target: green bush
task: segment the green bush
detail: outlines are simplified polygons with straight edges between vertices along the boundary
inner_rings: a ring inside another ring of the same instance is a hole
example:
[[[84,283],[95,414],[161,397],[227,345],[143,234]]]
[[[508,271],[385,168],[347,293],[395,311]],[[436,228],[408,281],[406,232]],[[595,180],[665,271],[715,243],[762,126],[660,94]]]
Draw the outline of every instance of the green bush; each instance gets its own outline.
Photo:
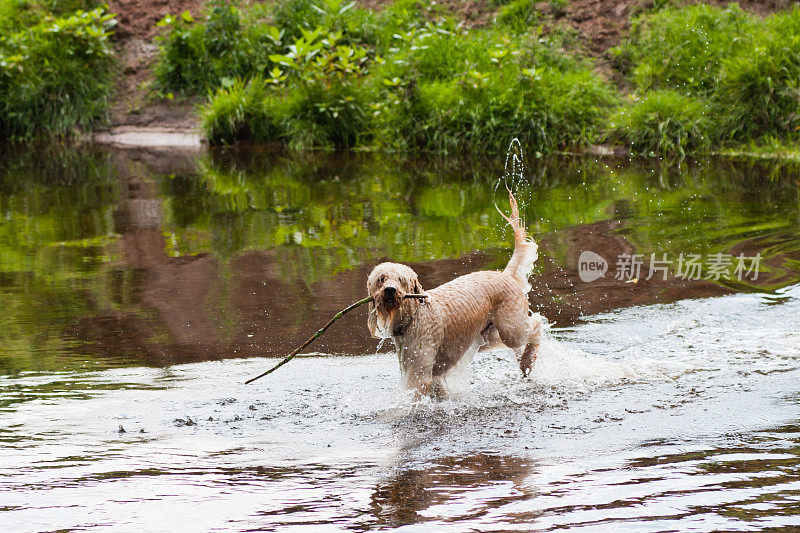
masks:
[[[275,114],[267,107],[267,97],[269,90],[266,82],[260,76],[247,81],[237,80],[231,87],[220,89],[216,94],[201,110],[201,126],[207,140],[214,145],[232,144],[241,141],[259,143],[274,141],[280,139],[281,131],[280,125],[274,122]]]
[[[640,100],[631,102],[617,111],[611,119],[611,134],[613,139],[628,143],[634,153],[655,156],[661,156],[701,151],[708,148],[716,138],[718,130],[709,116],[707,101],[696,97],[687,96],[671,90],[658,90],[649,92]]]
[[[383,96],[374,104],[377,140],[392,149],[406,151],[459,152],[467,151],[496,153],[505,150],[509,137],[516,136],[531,149],[541,152],[568,149],[594,141],[599,134],[606,114],[614,99],[611,89],[586,66],[565,53],[557,34],[548,38],[534,38],[529,34],[514,36],[490,30],[470,30],[422,31],[406,49],[389,58],[377,72],[385,86]]]
[[[277,142],[291,147],[364,148],[380,147],[395,151],[456,152],[499,152],[505,149],[509,138],[516,135],[538,152],[572,148],[596,140],[614,98],[610,87],[590,71],[591,67],[567,52],[560,34],[542,37],[540,28],[529,34],[496,30],[467,30],[448,18],[420,19],[417,2],[399,2],[359,26],[360,12],[348,4],[330,1],[317,10],[310,3],[299,0],[280,6],[273,19],[285,39],[281,52],[268,55],[272,67],[257,84],[265,102],[257,103],[248,91],[249,83],[239,81],[232,90],[221,88],[203,109],[205,136],[212,142],[231,143],[241,131],[241,138],[258,142]],[[270,127],[241,125],[255,115],[270,121]],[[299,36],[289,37],[295,27]],[[252,135],[254,129],[265,135]]]
[[[0,136],[13,139],[25,139],[40,135],[68,135],[76,129],[89,128],[105,118],[113,80],[115,60],[109,38],[116,19],[99,8],[89,12],[77,12],[69,17],[50,19],[8,36],[4,36],[0,42]]]
[[[353,0],[288,0],[283,2],[276,2],[268,16],[272,24],[284,31],[289,42],[302,36],[304,31],[312,31],[322,29],[327,32],[342,33],[341,41],[351,46],[365,46],[373,49],[380,54],[384,54],[397,43],[395,35],[424,23],[425,16],[424,9],[433,10],[435,7],[426,7],[421,0],[397,0],[377,12],[357,7]]]
[[[764,136],[795,136],[800,126],[800,8],[778,12],[764,19],[745,13],[735,3],[724,9],[702,4],[678,8],[670,7],[635,19],[630,39],[617,50],[618,61],[629,68],[640,102],[621,111],[615,119],[624,129],[614,128],[615,133],[627,139],[640,151],[657,153],[690,151],[709,148],[709,142],[717,144],[747,143]],[[705,131],[720,132],[710,138]],[[703,124],[714,124],[711,130]]]
[[[599,133],[599,128],[612,99],[610,90],[589,72],[566,73],[545,70],[540,74],[484,74],[474,71],[474,82],[463,78],[426,81],[408,87],[405,93],[389,99],[385,109],[378,118],[379,140],[393,150],[449,153],[470,151],[475,152],[498,153],[505,149],[510,137],[517,136],[526,147],[543,153],[574,148],[593,142]]]
[[[749,50],[751,37],[757,25],[755,17],[741,10],[737,4],[732,4],[724,9],[704,4],[700,4],[677,8],[669,8],[639,17],[633,21],[630,36],[620,52],[623,63],[632,65],[632,77],[640,91],[655,88],[673,88],[684,91],[701,92],[712,92],[718,83],[721,63],[726,58]]]
[[[368,135],[366,112],[370,90],[362,80],[363,66],[367,60],[367,51],[362,48],[355,48],[339,42],[340,33],[323,35],[316,31],[308,32],[289,47],[286,54],[273,54],[270,58],[276,65],[267,79],[256,75],[251,82],[238,81],[229,89],[221,88],[202,109],[203,131],[211,143],[231,144],[239,139],[259,143],[282,143],[298,149],[313,148],[350,148],[355,146],[361,137]],[[248,124],[257,120],[263,124]]]
[[[371,13],[338,0],[317,1],[305,0],[292,0],[267,6],[258,4],[242,10],[229,0],[212,0],[208,6],[208,11],[202,20],[196,21],[188,12],[182,15],[165,17],[158,25],[168,27],[168,33],[160,39],[161,56],[155,70],[157,87],[162,93],[173,92],[187,95],[202,94],[229,86],[238,78],[245,79],[256,76],[268,76],[275,63],[268,58],[272,55],[284,52],[296,41],[320,28],[322,33],[339,34],[338,41],[355,47],[364,42],[376,43],[381,39],[376,34],[376,24]]]
[[[229,88],[220,89],[201,109],[201,125],[204,136],[212,145],[222,145],[246,142],[257,144],[277,144],[300,150],[313,148],[336,149],[351,148],[355,146],[362,135],[366,135],[364,104],[359,97],[363,92],[358,85],[325,86],[321,84],[296,85],[289,89],[277,90],[262,78],[256,77],[246,82],[238,80]]]
[[[720,81],[715,95],[725,117],[725,128],[730,138],[746,140],[765,135],[783,136],[796,133],[800,125],[800,8],[796,7],[790,11],[773,15],[766,20],[754,37],[748,50],[725,59],[720,66]]]
[[[242,12],[232,3],[221,1],[214,1],[209,3],[209,10],[205,22],[198,24],[188,12],[178,16],[167,16],[158,24],[169,28],[168,33],[160,39],[161,57],[155,68],[156,86],[161,92],[174,92],[184,94],[203,94],[221,87],[230,86],[237,77],[246,77],[263,74],[269,65],[268,55],[278,52],[282,44],[283,33],[259,18],[260,11],[256,10],[250,18],[245,18]]]

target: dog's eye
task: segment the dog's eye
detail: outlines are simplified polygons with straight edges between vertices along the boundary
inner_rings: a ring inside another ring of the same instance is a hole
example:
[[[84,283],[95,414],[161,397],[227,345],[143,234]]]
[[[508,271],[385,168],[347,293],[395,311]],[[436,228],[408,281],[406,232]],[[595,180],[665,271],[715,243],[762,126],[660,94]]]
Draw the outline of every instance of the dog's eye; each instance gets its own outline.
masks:
[[[381,275],[379,279],[379,283],[383,283],[386,279],[386,277],[385,275]]]

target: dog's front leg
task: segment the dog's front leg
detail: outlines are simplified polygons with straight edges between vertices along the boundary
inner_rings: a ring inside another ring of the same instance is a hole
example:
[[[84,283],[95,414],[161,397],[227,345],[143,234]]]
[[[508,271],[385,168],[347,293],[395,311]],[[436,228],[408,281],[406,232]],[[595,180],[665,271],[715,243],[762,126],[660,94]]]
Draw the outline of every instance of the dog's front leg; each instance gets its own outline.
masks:
[[[435,359],[435,351],[430,348],[418,343],[407,345],[401,342],[399,345],[399,358],[402,371],[405,381],[405,385],[407,389],[415,391],[418,398],[431,396],[435,391],[433,376],[433,370]]]

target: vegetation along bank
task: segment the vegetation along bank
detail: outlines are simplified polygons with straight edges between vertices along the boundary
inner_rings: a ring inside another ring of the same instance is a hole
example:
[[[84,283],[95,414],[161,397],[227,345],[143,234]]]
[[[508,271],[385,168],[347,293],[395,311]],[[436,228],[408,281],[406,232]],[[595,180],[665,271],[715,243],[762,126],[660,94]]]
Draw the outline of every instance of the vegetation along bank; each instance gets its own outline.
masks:
[[[800,8],[784,6],[784,2],[731,4],[669,1],[615,3],[611,2],[500,0],[430,4],[414,0],[347,2],[343,0],[293,0],[271,3],[214,0],[171,2],[169,8],[187,8],[165,16],[156,0],[120,0],[108,6],[89,0],[0,0],[0,134],[6,138],[67,137],[110,124],[116,109],[133,105],[121,94],[141,93],[138,106],[156,116],[184,113],[187,126],[197,125],[210,144],[248,143],[277,145],[290,149],[351,149],[448,153],[502,153],[510,137],[516,135],[531,152],[579,151],[598,142],[627,148],[638,154],[671,155],[718,151],[794,151],[800,126]],[[128,65],[133,42],[148,60],[144,68]]]

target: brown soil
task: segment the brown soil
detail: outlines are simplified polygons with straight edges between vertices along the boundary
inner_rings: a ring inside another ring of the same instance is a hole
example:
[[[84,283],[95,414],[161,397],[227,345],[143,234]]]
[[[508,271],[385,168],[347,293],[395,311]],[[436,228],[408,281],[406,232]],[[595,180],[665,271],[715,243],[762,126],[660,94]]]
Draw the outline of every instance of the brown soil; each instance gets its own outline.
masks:
[[[180,14],[187,10],[195,16],[199,15],[205,0],[109,0],[109,9],[118,15],[117,35],[122,39],[137,38],[150,39],[158,33],[157,23],[167,14]]]
[[[196,101],[173,101],[157,99],[153,96],[151,88],[153,77],[152,68],[156,60],[158,49],[154,41],[160,30],[155,24],[167,14],[178,14],[188,11],[198,16],[205,0],[110,0],[109,9],[116,14],[119,22],[116,29],[116,46],[122,68],[119,81],[117,95],[112,106],[110,120],[113,127],[128,126],[169,128],[179,130],[195,130],[197,125]]]

